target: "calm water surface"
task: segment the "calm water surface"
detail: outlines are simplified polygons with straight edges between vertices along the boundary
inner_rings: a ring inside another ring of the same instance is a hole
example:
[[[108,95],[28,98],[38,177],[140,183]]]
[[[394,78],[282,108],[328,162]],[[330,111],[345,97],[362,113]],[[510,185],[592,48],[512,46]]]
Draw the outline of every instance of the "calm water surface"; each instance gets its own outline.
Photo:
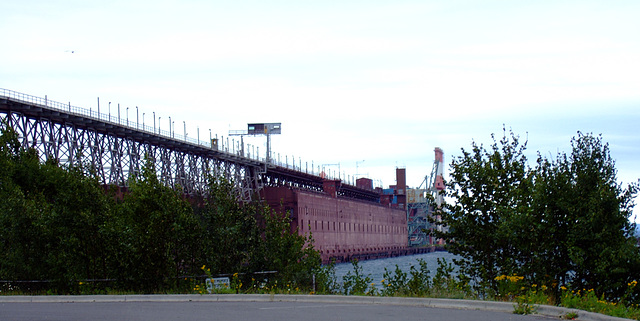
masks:
[[[419,267],[418,260],[421,259],[425,261],[430,271],[429,276],[432,278],[435,274],[438,266],[437,259],[440,258],[452,263],[452,261],[456,256],[447,252],[434,252],[432,253],[422,254],[407,256],[380,259],[361,261],[357,264],[362,267],[362,272],[365,276],[369,275],[375,283],[376,287],[381,287],[381,281],[385,272],[385,268],[391,272],[395,271],[396,265],[404,272],[408,274],[411,266]],[[337,281],[341,284],[345,275],[350,271],[353,273],[353,263],[340,263],[335,266]]]

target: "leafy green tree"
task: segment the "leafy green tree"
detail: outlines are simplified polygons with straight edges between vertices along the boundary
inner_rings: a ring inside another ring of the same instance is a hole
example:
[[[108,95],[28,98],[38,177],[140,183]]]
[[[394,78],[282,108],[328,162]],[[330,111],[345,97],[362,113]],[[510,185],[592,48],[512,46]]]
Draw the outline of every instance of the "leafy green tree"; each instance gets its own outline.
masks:
[[[557,285],[569,283],[575,289],[591,289],[612,299],[620,298],[624,292],[628,283],[640,277],[640,253],[634,243],[633,231],[635,226],[630,222],[633,206],[633,200],[638,191],[638,184],[631,184],[624,189],[617,181],[615,163],[610,154],[608,144],[602,142],[602,137],[580,133],[572,139],[572,151],[569,155],[561,154],[553,162],[539,157],[536,172],[536,180],[533,207],[536,218],[535,227],[539,241],[533,250],[537,261],[532,266],[537,269],[537,279],[553,286],[558,292]],[[545,276],[549,276],[550,280],[542,280]]]
[[[319,254],[313,247],[313,242],[310,236],[303,236],[292,230],[289,216],[284,213],[279,213],[265,205],[257,203],[238,203],[232,182],[224,177],[211,177],[205,205],[200,214],[203,234],[201,238],[205,265],[211,268],[213,274],[251,273],[261,271],[277,271],[277,275],[269,278],[270,282],[278,281],[280,285],[292,284],[311,288],[314,273],[318,271],[321,262]]]
[[[17,134],[13,129],[5,125],[0,136],[0,186],[0,278],[11,280],[24,279],[42,272],[34,271],[36,265],[34,261],[40,251],[38,246],[37,237],[41,234],[35,223],[37,216],[36,208],[27,199],[20,186],[15,181],[16,173],[20,171],[20,162],[25,153],[19,143]]]
[[[524,152],[526,144],[520,145],[517,135],[505,133],[499,143],[495,142],[489,151],[473,143],[471,152],[463,151],[463,155],[452,161],[451,181],[447,182],[448,195],[456,201],[446,205],[441,214],[443,222],[449,229],[441,235],[450,241],[450,251],[461,256],[460,264],[462,273],[471,277],[479,289],[497,290],[495,278],[501,275],[521,275],[532,283],[543,284],[559,295],[560,286],[569,284],[576,289],[591,288],[611,299],[621,298],[629,281],[638,278],[640,269],[640,254],[633,237],[633,224],[629,222],[639,184],[632,184],[623,189],[617,182],[615,164],[610,155],[608,147],[601,138],[580,133],[572,141],[572,151],[570,155],[560,154],[554,162],[539,155],[536,169],[529,169]]]
[[[200,239],[203,257],[203,263],[210,268],[213,274],[227,274],[253,272],[262,268],[261,264],[256,260],[258,247],[261,240],[254,206],[250,204],[243,204],[238,202],[234,190],[233,182],[222,176],[210,176],[208,186],[208,194],[200,214],[202,233]]]
[[[110,234],[116,241],[116,251],[111,261],[117,263],[114,276],[122,282],[121,286],[151,292],[178,288],[182,276],[195,274],[199,267],[197,261],[197,244],[200,233],[198,222],[189,203],[183,198],[182,193],[164,185],[157,178],[154,164],[148,159],[142,170],[142,176],[131,181],[128,193],[124,194],[122,201],[119,205],[117,215],[109,227]]]
[[[78,280],[102,278],[104,274],[103,267],[104,239],[100,231],[100,227],[104,222],[108,207],[106,196],[96,177],[85,176],[81,167],[62,168],[55,164],[47,163],[42,165],[38,189],[44,199],[40,206],[46,211],[39,222],[45,227],[42,236],[48,247],[45,253],[49,268],[49,279],[58,281],[57,288],[64,292],[72,290],[77,286]]]
[[[511,132],[508,137],[507,132],[498,143],[495,139],[489,150],[473,142],[471,152],[462,150],[463,155],[452,161],[451,179],[447,184],[448,195],[457,201],[452,204],[447,204],[441,212],[442,221],[448,229],[440,236],[450,240],[450,251],[462,257],[457,263],[461,267],[461,271],[473,279],[479,290],[496,287],[492,279],[499,274],[510,274],[517,271],[523,255],[521,231],[527,230],[526,222],[530,212],[532,181],[524,154],[526,143],[521,145],[518,137]]]
[[[314,249],[312,235],[299,235],[297,230],[293,231],[291,228],[291,220],[288,213],[278,213],[267,206],[262,205],[258,207],[260,216],[264,222],[264,239],[261,245],[260,251],[264,260],[266,269],[278,271],[277,278],[281,284],[286,283],[294,284],[301,287],[311,288],[313,280],[313,274],[319,271],[321,263],[319,252]]]
[[[0,272],[3,278],[29,280],[52,280],[56,289],[63,292],[72,291],[77,284],[77,280],[103,277],[104,265],[101,255],[104,251],[103,240],[99,232],[107,206],[106,197],[95,177],[83,175],[82,167],[78,166],[64,168],[52,161],[41,164],[35,150],[26,150],[21,147],[14,132],[10,127],[3,131],[0,161],[4,170],[1,175],[0,192],[2,198],[0,220],[3,255],[0,265]]]

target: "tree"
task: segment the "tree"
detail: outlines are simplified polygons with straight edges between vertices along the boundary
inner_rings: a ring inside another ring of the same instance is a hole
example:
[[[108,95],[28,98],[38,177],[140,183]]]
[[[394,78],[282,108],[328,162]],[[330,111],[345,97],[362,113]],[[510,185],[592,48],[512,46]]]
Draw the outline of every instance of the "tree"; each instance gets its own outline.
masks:
[[[264,240],[260,250],[266,269],[278,271],[277,278],[282,285],[285,282],[308,288],[312,286],[313,274],[319,270],[321,263],[320,253],[314,249],[312,235],[299,235],[297,231],[292,231],[291,226],[291,220],[288,213],[279,213],[264,205],[258,206],[260,216],[264,222]]]
[[[524,276],[533,283],[544,284],[557,293],[561,285],[570,285],[576,289],[591,288],[612,299],[620,298],[628,282],[640,276],[640,252],[634,244],[633,225],[629,220],[633,206],[633,200],[638,191],[638,183],[623,188],[617,183],[615,165],[609,153],[608,145],[602,142],[602,138],[580,133],[572,141],[572,154],[559,154],[554,162],[539,155],[536,169],[530,169],[523,153],[527,144],[520,145],[517,137],[512,132],[507,138],[506,131],[499,143],[494,142],[489,152],[473,143],[471,152],[463,151],[463,156],[453,159],[451,179],[447,184],[448,194],[456,202],[446,205],[442,213],[442,220],[449,230],[442,235],[451,241],[450,251],[463,257],[459,262],[463,272],[474,279],[477,285],[496,290],[494,278],[500,275],[518,274]]]
[[[121,286],[151,292],[178,288],[181,277],[195,274],[199,268],[198,255],[198,239],[200,232],[197,219],[193,214],[191,206],[183,197],[181,192],[164,185],[158,180],[154,164],[151,160],[147,160],[142,170],[142,176],[133,179],[129,185],[129,190],[123,197],[114,220],[109,227],[110,234],[116,242],[114,246],[116,250],[111,262],[116,261],[114,276],[122,282],[128,282]]]
[[[200,217],[202,228],[202,234],[200,238],[203,252],[204,264],[210,268],[213,274],[230,274],[238,272],[253,272],[262,268],[260,262],[256,262],[258,246],[261,240],[256,217],[255,208],[250,204],[239,203],[236,198],[233,182],[222,176],[210,176],[208,180],[208,194],[205,200],[204,208],[201,209]]]
[[[612,299],[620,298],[629,282],[640,277],[640,253],[634,243],[633,231],[635,227],[630,220],[633,207],[633,200],[638,191],[638,184],[631,184],[624,188],[617,182],[615,163],[610,154],[608,144],[603,143],[601,136],[580,133],[571,140],[572,151],[569,155],[559,154],[554,162],[539,158],[535,173],[536,179],[533,205],[540,242],[535,250],[536,256],[540,262],[534,265],[539,269],[537,278],[542,279],[544,275],[552,277],[547,282],[553,285],[568,283],[575,289],[591,289]]]
[[[503,137],[498,143],[492,134],[494,142],[488,152],[483,146],[472,143],[472,151],[468,152],[462,149],[463,156],[453,160],[451,166],[452,170],[451,179],[447,184],[448,195],[457,201],[452,204],[446,204],[441,212],[442,222],[449,228],[441,236],[451,241],[450,251],[461,256],[458,264],[468,276],[474,279],[480,290],[492,285],[493,278],[498,275],[517,272],[523,255],[522,240],[520,231],[526,228],[526,223],[530,210],[532,182],[523,152],[527,143],[521,145],[517,136],[510,132],[508,137],[506,131]]]
[[[104,276],[103,247],[104,241],[99,231],[108,208],[105,195],[96,177],[84,175],[81,166],[62,167],[54,162],[41,163],[34,149],[22,149],[14,131],[10,128],[5,128],[0,139],[0,160],[3,170],[0,176],[0,219],[2,246],[0,265],[0,274],[3,279],[18,280],[50,280],[54,282],[53,287],[63,292],[72,291],[79,279],[100,278]]]
[[[37,191],[35,196],[43,215],[38,216],[38,224],[43,227],[41,239],[47,246],[47,251],[39,254],[45,259],[48,266],[48,279],[57,281],[56,288],[63,292],[72,291],[76,288],[79,280],[102,278],[104,274],[104,251],[105,239],[100,230],[105,221],[109,208],[108,200],[96,176],[84,176],[82,166],[61,167],[54,163],[46,163],[41,165],[36,186]]]
[[[321,261],[319,254],[313,247],[313,241],[310,236],[302,236],[291,230],[291,222],[287,213],[280,213],[263,204],[257,203],[238,203],[233,182],[221,176],[215,177],[209,177],[208,195],[200,215],[203,228],[202,245],[205,261],[214,274],[251,273],[264,270],[277,271],[277,275],[268,280],[272,282],[278,281],[282,285],[289,283],[298,286],[311,286],[312,275],[320,266]],[[247,282],[250,276],[246,276]]]
[[[20,161],[24,154],[24,150],[20,146],[16,132],[5,124],[0,124],[4,127],[0,136],[0,185],[0,231],[0,278],[11,280],[23,279],[36,273],[30,269],[34,268],[34,264],[28,264],[39,251],[38,243],[34,240],[40,233],[34,226],[36,215],[34,208],[27,200],[25,195],[15,178],[20,166]]]

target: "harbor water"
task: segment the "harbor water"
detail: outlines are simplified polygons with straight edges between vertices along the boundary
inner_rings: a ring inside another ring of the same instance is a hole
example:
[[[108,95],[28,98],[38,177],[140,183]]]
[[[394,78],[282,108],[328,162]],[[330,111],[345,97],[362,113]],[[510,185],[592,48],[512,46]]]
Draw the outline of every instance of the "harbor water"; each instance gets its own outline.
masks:
[[[362,269],[362,273],[364,277],[370,277],[377,288],[382,288],[381,282],[386,268],[392,275],[396,269],[396,265],[404,272],[408,274],[412,265],[418,270],[420,265],[417,260],[422,260],[426,262],[430,272],[429,275],[432,279],[435,274],[438,266],[437,258],[452,263],[456,256],[447,252],[433,252],[431,253],[421,254],[362,261],[357,263]],[[353,263],[348,262],[346,263],[340,263],[335,265],[335,272],[338,283],[342,284],[344,276],[350,271],[353,275]]]

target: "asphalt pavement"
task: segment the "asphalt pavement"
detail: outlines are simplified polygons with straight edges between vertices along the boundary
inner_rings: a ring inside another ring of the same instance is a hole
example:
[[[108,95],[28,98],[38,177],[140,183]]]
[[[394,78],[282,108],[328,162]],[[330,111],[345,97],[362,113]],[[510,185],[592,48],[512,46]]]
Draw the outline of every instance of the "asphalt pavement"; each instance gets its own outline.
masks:
[[[571,312],[578,313],[578,320],[596,320],[600,321],[626,320],[583,311],[550,306],[538,306],[537,314],[527,315],[513,315],[513,303],[503,302],[444,299],[308,295],[270,295],[107,295],[85,296],[0,296],[0,321],[41,320],[151,320],[155,321],[174,320],[363,320],[371,321],[382,320],[426,320],[433,321],[456,320],[557,320]]]

